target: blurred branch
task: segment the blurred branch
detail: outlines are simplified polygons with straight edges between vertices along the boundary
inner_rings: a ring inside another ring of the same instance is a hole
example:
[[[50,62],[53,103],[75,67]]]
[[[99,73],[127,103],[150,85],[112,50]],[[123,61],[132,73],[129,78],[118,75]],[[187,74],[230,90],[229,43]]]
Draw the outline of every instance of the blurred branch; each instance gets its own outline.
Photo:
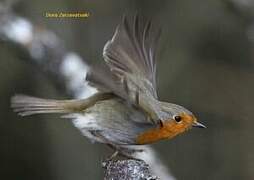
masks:
[[[228,9],[239,17],[247,23],[253,19],[254,15],[252,11],[253,7],[252,8],[253,4],[254,3],[248,0],[223,0],[223,1]]]
[[[246,33],[249,39],[253,44],[254,42],[254,1],[252,0],[225,0],[223,1],[230,10],[235,14],[242,19],[246,28]]]
[[[63,41],[52,32],[44,28],[32,24],[29,20],[19,16],[12,12],[10,6],[5,6],[0,3],[0,43],[3,45],[8,45],[18,57],[23,57],[23,59],[28,60],[36,66],[37,66],[39,70],[43,71],[55,78],[61,86],[65,87],[64,91],[77,98],[85,98],[96,92],[97,90],[87,85],[85,81],[85,76],[89,67],[87,65],[84,60],[77,53],[68,51],[65,47]],[[173,180],[174,178],[168,171],[166,167],[162,164],[154,151],[149,147],[144,147],[146,153],[137,157],[144,160],[145,162],[137,160],[126,160],[110,161],[103,165],[106,168],[105,179],[121,179],[121,177],[129,179],[137,179],[136,177],[140,177],[139,179],[156,179],[150,171],[146,162],[150,165],[152,172],[161,177],[162,180]]]
[[[65,90],[71,95],[79,98],[86,97],[90,95],[95,92],[95,89],[89,86],[85,82],[85,77],[88,67],[83,60],[77,53],[66,50],[65,46],[61,39],[52,32],[42,27],[34,25],[28,20],[22,17],[16,15],[10,11],[8,7],[4,8],[4,7],[0,5],[0,40],[11,47],[14,51],[18,57],[22,57],[22,59],[28,60],[35,65],[41,70],[48,73],[57,80],[58,84],[66,88]]]

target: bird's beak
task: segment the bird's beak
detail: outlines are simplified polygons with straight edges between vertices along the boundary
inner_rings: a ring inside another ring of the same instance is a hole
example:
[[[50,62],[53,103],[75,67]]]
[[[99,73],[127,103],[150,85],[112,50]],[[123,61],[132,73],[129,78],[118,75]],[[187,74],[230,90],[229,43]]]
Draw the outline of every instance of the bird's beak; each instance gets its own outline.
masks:
[[[192,124],[193,127],[202,128],[206,128],[206,126],[196,121]]]

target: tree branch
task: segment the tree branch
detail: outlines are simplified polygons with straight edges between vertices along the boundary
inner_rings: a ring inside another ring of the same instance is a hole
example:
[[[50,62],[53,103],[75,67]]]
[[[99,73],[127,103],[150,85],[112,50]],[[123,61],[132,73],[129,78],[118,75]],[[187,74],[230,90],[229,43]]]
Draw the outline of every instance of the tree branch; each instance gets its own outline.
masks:
[[[155,180],[159,179],[157,177],[152,175],[148,165],[144,161],[138,160],[129,159],[127,160],[114,160],[108,161],[103,163],[103,167],[106,169],[105,174],[104,180],[123,180],[127,179],[144,180]]]

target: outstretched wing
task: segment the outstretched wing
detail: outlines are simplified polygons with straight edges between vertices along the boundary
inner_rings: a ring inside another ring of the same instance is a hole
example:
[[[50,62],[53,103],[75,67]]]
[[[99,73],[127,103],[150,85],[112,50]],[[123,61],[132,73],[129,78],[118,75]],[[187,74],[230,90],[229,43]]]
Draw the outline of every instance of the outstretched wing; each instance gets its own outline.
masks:
[[[143,21],[140,17],[136,16],[130,21],[129,21],[124,17],[121,23],[117,28],[111,40],[108,41],[104,47],[103,54],[104,59],[111,72],[104,75],[103,74],[95,70],[88,75],[88,80],[93,83],[102,85],[107,89],[114,92],[114,93],[135,105],[139,108],[147,113],[150,121],[157,123],[160,118],[160,110],[158,104],[156,86],[156,67],[155,52],[157,39],[159,38],[159,32],[155,33],[155,27],[153,27],[150,21]]]
[[[156,43],[159,37],[159,32],[154,32],[154,27],[152,27],[151,21],[142,21],[140,17],[136,16],[134,18],[132,21],[128,22],[125,15],[120,25],[118,26],[112,39],[106,43],[105,48],[104,46],[103,56],[111,71],[123,81],[124,78],[128,78],[128,76],[136,76],[132,78],[137,78],[137,81],[143,81],[143,83],[137,85],[139,90],[144,90],[144,88],[148,88],[144,91],[148,91],[157,99],[156,82],[156,64],[155,55]],[[148,87],[143,86],[144,82],[146,86],[150,86]]]

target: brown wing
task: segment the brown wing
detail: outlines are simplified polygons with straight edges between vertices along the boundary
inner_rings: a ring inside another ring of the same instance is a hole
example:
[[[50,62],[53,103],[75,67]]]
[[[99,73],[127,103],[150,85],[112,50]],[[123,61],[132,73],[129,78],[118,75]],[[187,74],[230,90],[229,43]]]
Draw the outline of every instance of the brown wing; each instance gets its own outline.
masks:
[[[88,76],[88,80],[92,83],[102,85],[103,87],[130,102],[146,112],[149,118],[152,122],[156,122],[160,118],[159,115],[156,86],[156,68],[155,53],[156,43],[160,33],[155,33],[150,21],[143,21],[137,16],[135,16],[132,21],[128,22],[126,18],[124,17],[121,23],[117,28],[115,33],[110,41],[108,41],[104,47],[103,56],[105,61],[109,68],[110,73],[104,71],[92,70]]]

